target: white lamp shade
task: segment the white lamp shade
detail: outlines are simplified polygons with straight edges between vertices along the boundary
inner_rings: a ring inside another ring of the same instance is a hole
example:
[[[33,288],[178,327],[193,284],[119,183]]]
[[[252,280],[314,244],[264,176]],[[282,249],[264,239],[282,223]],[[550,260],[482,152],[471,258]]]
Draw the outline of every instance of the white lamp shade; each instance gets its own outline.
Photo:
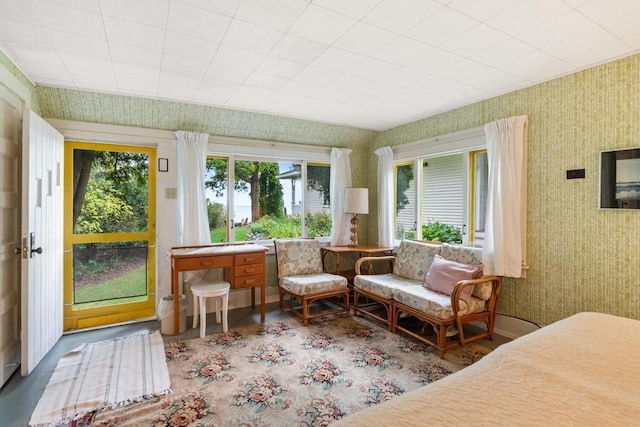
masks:
[[[349,188],[345,188],[344,197],[344,212],[354,214],[369,214],[369,205],[368,188]]]

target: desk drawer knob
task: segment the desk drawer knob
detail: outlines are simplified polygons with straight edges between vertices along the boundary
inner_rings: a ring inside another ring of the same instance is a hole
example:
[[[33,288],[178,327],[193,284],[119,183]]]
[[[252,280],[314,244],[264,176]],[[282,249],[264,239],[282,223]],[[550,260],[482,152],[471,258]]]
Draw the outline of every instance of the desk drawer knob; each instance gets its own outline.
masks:
[[[201,262],[201,265],[204,266],[209,266],[213,265],[213,262],[211,261],[205,261]]]
[[[254,280],[252,279],[247,279],[246,281],[245,279],[245,284],[248,285],[253,284],[254,282]]]
[[[246,273],[252,273],[256,270],[253,268],[245,268],[244,271]]]
[[[244,260],[245,262],[250,263],[255,262],[255,258],[253,257],[245,257]]]

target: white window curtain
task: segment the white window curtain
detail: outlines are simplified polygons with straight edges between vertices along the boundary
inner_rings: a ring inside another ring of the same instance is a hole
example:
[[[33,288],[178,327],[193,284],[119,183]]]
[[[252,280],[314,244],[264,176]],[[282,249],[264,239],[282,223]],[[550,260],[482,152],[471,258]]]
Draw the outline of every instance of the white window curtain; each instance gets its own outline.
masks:
[[[393,247],[394,241],[394,208],[394,190],[393,186],[394,182],[394,162],[392,149],[388,146],[375,150],[375,153],[378,157],[378,175],[377,179],[378,191],[378,245],[382,247]]]
[[[176,131],[177,143],[177,176],[179,212],[180,242],[181,246],[203,245],[211,243],[206,202],[205,185],[206,154],[209,135],[195,132]]]
[[[526,185],[527,167],[527,115],[502,119],[485,125],[489,170],[488,177],[487,216],[483,254],[484,273],[517,278],[524,277],[526,265],[526,207],[527,189]]]
[[[332,223],[331,246],[340,246],[349,244],[349,234],[350,218],[349,214],[344,213],[344,189],[352,186],[351,168],[350,161],[351,149],[345,149],[333,148],[331,152],[330,191],[330,196]]]

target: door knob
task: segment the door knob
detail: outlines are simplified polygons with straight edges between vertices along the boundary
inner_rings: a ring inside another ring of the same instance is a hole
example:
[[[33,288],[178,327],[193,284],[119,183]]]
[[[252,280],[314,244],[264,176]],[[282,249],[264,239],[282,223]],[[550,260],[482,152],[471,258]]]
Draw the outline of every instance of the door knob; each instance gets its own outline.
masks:
[[[20,255],[22,253],[22,249],[21,247],[18,247],[14,248],[14,254],[16,255]]]

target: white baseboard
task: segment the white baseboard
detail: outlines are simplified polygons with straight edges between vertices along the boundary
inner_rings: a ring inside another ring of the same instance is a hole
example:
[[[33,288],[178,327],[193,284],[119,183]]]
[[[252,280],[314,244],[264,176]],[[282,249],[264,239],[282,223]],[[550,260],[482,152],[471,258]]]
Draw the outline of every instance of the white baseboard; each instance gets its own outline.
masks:
[[[541,328],[539,326],[532,322],[509,316],[497,314],[495,323],[494,332],[499,335],[512,339],[515,339]]]

